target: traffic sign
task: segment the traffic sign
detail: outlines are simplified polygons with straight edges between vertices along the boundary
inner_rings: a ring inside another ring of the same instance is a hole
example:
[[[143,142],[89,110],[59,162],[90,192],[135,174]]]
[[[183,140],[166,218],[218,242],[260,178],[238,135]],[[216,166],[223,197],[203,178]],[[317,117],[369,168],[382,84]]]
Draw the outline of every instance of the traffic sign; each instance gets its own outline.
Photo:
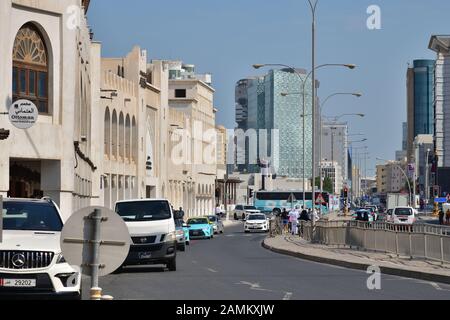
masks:
[[[12,125],[19,129],[28,129],[34,126],[37,121],[39,112],[35,104],[28,100],[17,100],[10,106],[8,114],[9,114],[9,119]]]
[[[295,197],[294,193],[291,193],[288,199],[288,203],[293,203],[297,201],[296,197]]]
[[[127,226],[120,216],[109,209],[100,207],[90,207],[80,210],[73,214],[64,226],[61,236],[61,247],[64,258],[68,263],[74,266],[80,266],[81,270],[84,275],[91,276],[95,265],[99,264],[98,276],[105,276],[115,271],[122,265],[128,254],[130,246],[132,242]],[[100,228],[96,230],[96,220],[98,219]],[[98,248],[95,248],[95,244],[99,244]],[[98,249],[98,255],[94,253]],[[98,256],[97,263],[95,261]]]
[[[317,198],[316,203],[320,203],[321,204],[325,203],[325,202],[324,198],[322,194],[319,194]]]

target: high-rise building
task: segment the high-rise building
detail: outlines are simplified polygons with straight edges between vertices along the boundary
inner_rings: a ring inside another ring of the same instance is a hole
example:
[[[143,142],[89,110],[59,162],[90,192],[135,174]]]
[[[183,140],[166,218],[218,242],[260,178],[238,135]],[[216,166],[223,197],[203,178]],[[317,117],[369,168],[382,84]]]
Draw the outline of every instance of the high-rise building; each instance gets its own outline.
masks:
[[[246,122],[247,137],[244,149],[238,146],[237,151],[238,170],[243,173],[259,173],[260,169],[257,164],[257,160],[269,158],[271,165],[278,176],[293,178],[303,178],[303,150],[305,150],[305,178],[312,178],[312,121],[311,113],[312,107],[311,80],[307,81],[305,88],[305,110],[303,110],[303,92],[301,92],[307,71],[298,69],[295,73],[287,68],[282,70],[271,70],[264,76],[238,81],[236,88],[236,99],[237,103],[236,120],[239,129],[245,129],[242,123]],[[303,137],[303,112],[305,115],[305,137]],[[245,148],[245,163],[242,163],[244,159],[242,152]],[[261,130],[266,130],[268,136],[264,136]],[[256,160],[252,155],[256,151],[258,156]],[[278,154],[277,160],[272,156]],[[257,136],[256,140],[251,138]],[[247,117],[244,122],[245,114]]]
[[[343,172],[342,168],[337,161],[323,161],[321,162],[322,172],[323,179],[328,178],[332,181],[333,186],[333,190],[332,190],[334,194],[340,194],[343,189]]]
[[[450,121],[448,121],[450,114],[450,85],[450,35],[433,35],[430,41],[429,48],[437,53],[437,57],[435,71],[435,87],[434,110],[434,137],[435,151],[438,158],[438,167],[450,167]]]
[[[416,173],[415,175],[419,193],[425,200],[426,196],[426,186],[430,187],[432,186],[431,171],[430,159],[433,154],[434,150],[433,135],[418,135],[414,142],[414,151],[415,167]]]
[[[408,68],[407,77],[407,89],[408,93],[407,97],[408,131],[407,145],[408,157],[408,161],[413,162],[413,146],[414,140],[418,135],[427,134],[434,134],[434,88],[435,60],[415,60],[412,66]]]
[[[350,179],[350,174],[348,168],[348,123],[325,122],[323,125],[322,136],[322,161],[337,162],[340,167],[342,171],[342,183]]]

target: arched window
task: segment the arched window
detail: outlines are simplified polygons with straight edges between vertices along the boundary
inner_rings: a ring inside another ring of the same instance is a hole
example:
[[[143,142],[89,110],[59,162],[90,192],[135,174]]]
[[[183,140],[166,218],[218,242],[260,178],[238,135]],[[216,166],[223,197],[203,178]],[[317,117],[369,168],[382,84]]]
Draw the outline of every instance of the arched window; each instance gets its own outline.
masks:
[[[48,91],[49,83],[48,52],[45,43],[41,34],[37,28],[32,24],[25,24],[19,31],[16,36],[13,49],[13,100],[26,99],[35,103],[40,113],[45,114],[49,114]]]
[[[119,118],[119,140],[118,144],[119,152],[119,156],[123,161],[125,154],[125,144],[124,146],[125,140],[125,129],[124,116],[122,112],[121,111]]]
[[[112,155],[110,153],[111,151],[111,117],[110,113],[109,108],[107,108],[105,113],[104,134],[104,150],[105,154],[108,158]]]
[[[113,111],[112,122],[112,134],[111,145],[112,151],[111,153],[114,158],[117,159],[118,153],[117,155],[118,139],[118,123],[117,114],[115,110]]]
[[[126,126],[125,139],[125,158],[128,160],[132,158],[131,155],[131,122],[130,117],[128,114],[126,117],[125,128]]]

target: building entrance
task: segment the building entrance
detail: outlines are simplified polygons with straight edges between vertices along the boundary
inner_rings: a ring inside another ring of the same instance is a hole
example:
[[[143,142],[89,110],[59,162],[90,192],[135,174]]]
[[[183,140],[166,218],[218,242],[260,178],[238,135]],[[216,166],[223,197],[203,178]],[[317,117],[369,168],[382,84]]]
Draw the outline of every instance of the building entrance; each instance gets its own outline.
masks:
[[[10,185],[8,195],[8,197],[17,198],[43,198],[43,192],[41,189],[41,161],[28,161],[11,159],[10,164]]]

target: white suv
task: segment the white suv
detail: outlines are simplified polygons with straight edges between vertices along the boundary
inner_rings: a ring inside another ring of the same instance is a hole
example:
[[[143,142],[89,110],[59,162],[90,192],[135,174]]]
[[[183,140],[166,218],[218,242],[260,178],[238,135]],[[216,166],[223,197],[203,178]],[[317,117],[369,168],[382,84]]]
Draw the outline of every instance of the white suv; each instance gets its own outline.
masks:
[[[4,199],[3,204],[3,211],[0,216],[3,220],[3,239],[0,245],[0,298],[30,297],[35,298],[60,298],[81,299],[81,274],[67,263],[61,253],[60,244],[60,237],[63,226],[62,216],[56,204],[48,199],[39,200],[21,199]]]
[[[235,207],[234,214],[234,219],[237,220],[247,220],[248,216],[251,214],[256,214],[261,213],[261,211],[256,209],[256,207],[247,205],[238,205]]]

